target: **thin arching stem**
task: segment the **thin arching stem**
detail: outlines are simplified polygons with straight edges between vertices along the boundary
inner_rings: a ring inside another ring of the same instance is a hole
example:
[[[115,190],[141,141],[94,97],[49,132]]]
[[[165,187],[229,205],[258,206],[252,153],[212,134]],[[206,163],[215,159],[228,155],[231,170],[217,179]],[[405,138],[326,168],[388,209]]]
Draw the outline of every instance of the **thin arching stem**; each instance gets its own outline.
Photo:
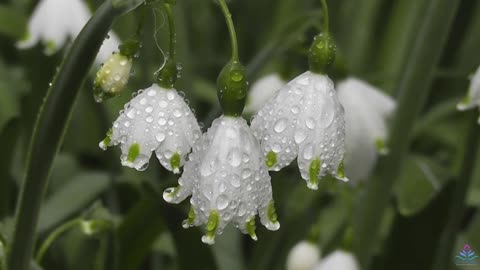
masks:
[[[77,218],[75,219],[67,222],[62,225],[52,232],[43,243],[37,253],[35,257],[36,263],[40,264],[46,252],[53,242],[65,232],[72,228],[77,226],[81,223],[82,219],[81,218]]]
[[[328,33],[329,31],[329,18],[328,7],[326,1],[327,0],[321,0],[322,8],[324,15],[324,32]]]
[[[238,50],[237,39],[233,21],[232,16],[225,1],[226,0],[218,0],[225,18],[230,34],[232,50],[232,61],[239,61]]]
[[[168,19],[169,25],[170,38],[169,51],[169,56],[172,60],[175,59],[176,53],[176,35],[175,20],[174,13],[170,4],[164,4],[164,8],[165,8]]]

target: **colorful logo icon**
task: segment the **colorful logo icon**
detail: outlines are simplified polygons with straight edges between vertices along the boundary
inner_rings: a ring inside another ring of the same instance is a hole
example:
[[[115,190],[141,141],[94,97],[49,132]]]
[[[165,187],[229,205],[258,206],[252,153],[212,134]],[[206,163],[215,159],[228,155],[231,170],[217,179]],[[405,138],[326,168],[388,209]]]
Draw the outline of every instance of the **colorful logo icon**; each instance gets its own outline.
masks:
[[[466,244],[463,249],[455,258],[455,264],[458,265],[476,265],[480,264],[480,257],[476,255],[474,251],[471,249],[470,245]]]

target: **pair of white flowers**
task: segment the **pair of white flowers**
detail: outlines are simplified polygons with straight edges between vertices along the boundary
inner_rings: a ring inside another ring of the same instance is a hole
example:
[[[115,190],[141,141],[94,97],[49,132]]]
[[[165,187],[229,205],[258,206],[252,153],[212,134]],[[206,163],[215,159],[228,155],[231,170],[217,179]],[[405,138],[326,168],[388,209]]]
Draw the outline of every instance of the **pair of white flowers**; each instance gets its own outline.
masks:
[[[341,250],[337,250],[331,253],[324,258],[320,258],[321,253],[318,247],[312,243],[306,241],[302,241],[294,246],[290,251],[287,260],[286,270],[360,270],[359,264],[354,255],[346,251]]]
[[[86,4],[83,0],[41,0],[37,5],[29,21],[28,28],[25,39],[17,43],[17,47],[21,49],[27,49],[33,47],[39,42],[43,44],[45,49],[45,54],[53,54],[63,47],[69,40],[73,40],[80,32],[92,15]],[[113,51],[115,51],[119,45],[119,40],[115,34],[110,33],[109,38],[105,40],[96,58],[96,63],[101,63],[105,61]]]

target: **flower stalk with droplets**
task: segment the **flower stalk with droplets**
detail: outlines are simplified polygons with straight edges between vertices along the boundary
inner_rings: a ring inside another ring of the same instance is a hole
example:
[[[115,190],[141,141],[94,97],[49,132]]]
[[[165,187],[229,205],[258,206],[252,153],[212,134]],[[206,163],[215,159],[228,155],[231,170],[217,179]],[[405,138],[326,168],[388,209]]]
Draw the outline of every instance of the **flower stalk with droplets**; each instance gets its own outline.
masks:
[[[45,54],[49,55],[55,53],[65,45],[69,39],[74,39],[80,32],[91,16],[90,12],[86,4],[81,0],[42,0],[37,5],[30,19],[27,32],[25,38],[17,43],[18,49],[27,49],[33,47],[40,41],[45,47]],[[98,53],[96,60],[99,63],[103,62],[119,44],[119,40],[115,34],[110,33],[109,38],[105,39],[103,45]]]
[[[480,65],[472,76],[468,92],[464,99],[457,105],[458,110],[463,111],[476,107],[480,107]]]
[[[217,92],[220,103],[224,111],[224,115],[213,121],[212,126],[195,146],[186,163],[184,172],[179,181],[179,187],[166,189],[163,196],[166,201],[172,203],[178,203],[191,195],[191,201],[192,207],[187,219],[183,224],[185,228],[206,224],[206,232],[202,239],[204,243],[213,244],[216,235],[221,234],[228,224],[232,223],[244,233],[249,235],[256,241],[255,224],[256,215],[259,214],[261,223],[270,230],[277,230],[280,226],[277,217],[272,196],[270,177],[259,148],[259,143],[245,120],[241,116],[245,103],[246,92],[248,84],[246,78],[244,68],[239,61],[237,47],[236,36],[230,13],[224,0],[218,0],[225,17],[230,33],[232,44],[232,58],[222,70],[217,81]]]
[[[177,78],[177,73],[172,73],[169,66],[165,66],[159,73],[159,85],[155,84],[148,88],[137,92],[132,100],[126,104],[118,119],[114,122],[113,127],[107,134],[106,138],[100,143],[100,147],[105,150],[108,146],[120,144],[122,152],[121,159],[122,165],[140,170],[146,169],[152,152],[155,151],[156,155],[163,167],[175,173],[180,173],[180,167],[184,164],[186,155],[190,152],[192,147],[201,136],[201,130],[193,113],[183,98],[174,88],[174,84]],[[172,18],[169,22],[173,23],[173,14],[169,4],[165,4],[168,16]],[[175,31],[172,24],[169,31]]]
[[[267,166],[272,170],[278,171],[288,165],[296,158],[303,179],[307,180],[307,186],[312,189],[318,189],[318,180],[328,174],[333,175],[337,178],[344,181],[349,180],[345,177],[343,163],[345,148],[345,129],[344,110],[338,99],[333,83],[325,73],[335,59],[335,46],[328,30],[328,14],[325,1],[322,1],[325,12],[324,32],[315,38],[309,52],[310,70],[298,76],[278,91],[256,115],[252,121],[252,128],[256,136],[261,142],[262,150],[265,157]]]

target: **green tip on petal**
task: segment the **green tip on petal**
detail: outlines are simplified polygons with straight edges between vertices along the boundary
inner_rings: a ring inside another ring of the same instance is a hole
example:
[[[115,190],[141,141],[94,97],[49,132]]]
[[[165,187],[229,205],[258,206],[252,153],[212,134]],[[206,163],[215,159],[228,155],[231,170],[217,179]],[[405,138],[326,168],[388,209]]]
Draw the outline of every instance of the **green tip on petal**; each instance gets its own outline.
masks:
[[[389,151],[388,147],[387,147],[384,139],[379,138],[375,140],[375,146],[378,153],[382,155],[386,155],[390,152]]]
[[[195,221],[196,215],[192,206],[189,211],[187,220],[183,220],[185,221],[182,223],[183,228],[187,229],[188,228],[193,226]]]
[[[245,226],[248,233],[253,240],[257,241],[258,239],[258,238],[255,232],[256,227],[255,224],[255,217],[251,217],[253,218],[247,222]]]
[[[48,40],[45,44],[45,48],[48,54],[50,54],[56,51],[57,47],[55,41],[51,40]]]
[[[170,164],[174,173],[177,174],[180,172],[180,166],[181,158],[179,153],[177,152],[175,152],[171,158],[170,160]]]
[[[266,159],[266,166],[267,164],[268,168],[272,168],[277,162],[277,156],[275,152],[271,151],[267,154]]]
[[[311,162],[309,169],[309,180],[307,183],[307,187],[313,190],[317,190],[318,188],[318,177],[320,172],[321,164],[321,160],[318,158]]]
[[[215,240],[215,235],[218,228],[219,220],[219,215],[218,211],[213,210],[215,211],[211,211],[207,224],[206,229],[206,234],[202,237],[202,241],[206,244],[214,244]]]
[[[110,130],[106,133],[106,137],[100,142],[100,145],[99,145],[102,150],[106,150],[110,145],[111,147],[111,137],[113,132],[112,129],[108,129]]]
[[[278,221],[278,216],[277,216],[275,207],[274,202],[275,201],[271,200],[268,207],[267,214],[269,220],[274,223]]]
[[[340,180],[346,182],[350,180],[346,177],[344,170],[344,162],[343,159],[339,166],[337,170],[337,173],[336,178]]]
[[[471,106],[471,101],[470,88],[467,94],[457,106],[457,109],[461,111],[463,111],[469,109]]]
[[[140,145],[136,143],[135,143],[130,146],[128,155],[127,160],[130,162],[134,162],[139,155],[140,153]]]

